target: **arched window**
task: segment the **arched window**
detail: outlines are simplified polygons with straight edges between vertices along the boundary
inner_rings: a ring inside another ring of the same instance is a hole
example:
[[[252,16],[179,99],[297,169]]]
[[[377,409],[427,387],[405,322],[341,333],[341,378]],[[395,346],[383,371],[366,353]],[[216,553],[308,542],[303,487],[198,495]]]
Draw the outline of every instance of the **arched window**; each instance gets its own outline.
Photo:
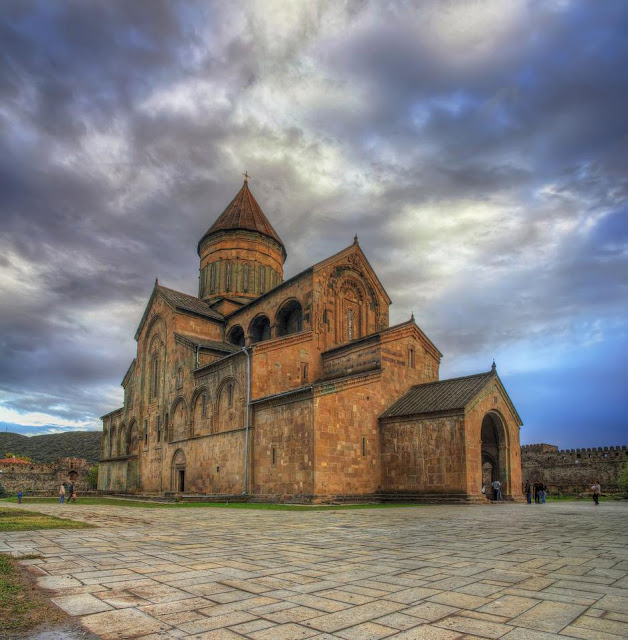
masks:
[[[244,332],[241,326],[236,325],[229,331],[228,336],[228,341],[232,344],[239,346],[245,346],[245,339]]]
[[[231,263],[228,262],[226,266],[226,288],[225,286],[226,291],[230,291],[231,289]]]
[[[150,395],[151,399],[155,399],[157,397],[159,390],[159,366],[160,362],[159,355],[156,353],[152,355],[151,362],[151,384]]]
[[[228,388],[228,405],[229,407],[233,407],[234,389],[234,385],[233,383],[229,383]]]
[[[260,266],[260,293],[264,293],[266,288],[266,271],[264,266]]]
[[[207,416],[207,394],[203,393],[202,396],[201,403],[202,401],[201,410],[201,414],[202,418],[206,418]]]
[[[354,332],[354,312],[352,308],[347,311],[347,328],[348,340],[353,340]]]
[[[177,388],[178,388],[182,387],[183,383],[183,379],[182,368],[178,366],[176,375],[177,377]]]
[[[156,433],[156,439],[159,444],[161,442],[162,426],[162,420],[161,416],[157,416]]]
[[[281,307],[281,308],[277,315],[277,336],[283,336],[302,331],[303,318],[302,305],[296,300],[292,300]]]
[[[250,341],[252,344],[270,339],[271,336],[270,323],[269,319],[265,316],[257,316],[251,324],[249,332],[250,336]]]
[[[415,367],[415,355],[414,348],[410,347],[408,350],[408,365],[411,369]]]

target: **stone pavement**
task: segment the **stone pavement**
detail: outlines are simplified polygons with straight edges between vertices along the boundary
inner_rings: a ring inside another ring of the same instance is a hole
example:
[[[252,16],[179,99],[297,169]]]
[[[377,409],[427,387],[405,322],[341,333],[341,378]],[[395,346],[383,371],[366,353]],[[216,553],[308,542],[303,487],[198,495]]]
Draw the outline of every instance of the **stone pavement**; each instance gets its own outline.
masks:
[[[99,525],[98,529],[0,533],[0,553],[40,553],[44,558],[24,561],[40,572],[39,586],[51,590],[52,601],[72,615],[80,616],[83,626],[105,639],[140,637],[149,640],[164,638],[287,640],[302,638],[359,640],[384,638],[407,639],[502,638],[513,640],[615,639],[628,636],[628,503],[562,502],[543,505],[430,506],[372,510],[291,512],[224,509],[157,509],[70,505],[13,505],[22,508],[69,516]]]

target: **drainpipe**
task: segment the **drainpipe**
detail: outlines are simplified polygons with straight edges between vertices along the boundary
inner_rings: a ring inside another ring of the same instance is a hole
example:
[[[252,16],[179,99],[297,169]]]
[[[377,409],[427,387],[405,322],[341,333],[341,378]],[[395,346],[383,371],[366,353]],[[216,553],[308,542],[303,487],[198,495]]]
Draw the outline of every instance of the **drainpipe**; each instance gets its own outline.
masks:
[[[247,376],[246,399],[246,420],[245,437],[244,470],[243,474],[244,482],[244,488],[243,495],[248,494],[248,469],[249,441],[250,411],[250,399],[251,377],[251,359],[250,352],[245,345],[242,349],[247,357]]]

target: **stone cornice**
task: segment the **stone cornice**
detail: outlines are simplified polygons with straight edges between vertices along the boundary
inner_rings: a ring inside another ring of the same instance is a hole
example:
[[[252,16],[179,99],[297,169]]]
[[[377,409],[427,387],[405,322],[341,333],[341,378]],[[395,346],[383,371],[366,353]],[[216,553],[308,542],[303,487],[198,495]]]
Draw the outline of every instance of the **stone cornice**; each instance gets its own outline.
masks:
[[[274,406],[283,405],[312,398],[312,386],[308,386],[306,387],[300,387],[296,389],[251,401],[251,405],[254,410],[256,410],[261,407],[265,408]]]
[[[314,396],[317,397],[346,390],[346,389],[358,386],[379,380],[382,373],[381,369],[362,373],[358,373],[329,381],[327,381],[313,384]]]
[[[252,349],[252,356],[272,351],[278,348],[283,348],[297,344],[311,341],[313,337],[313,332],[311,329],[297,333],[271,339],[251,345]]]

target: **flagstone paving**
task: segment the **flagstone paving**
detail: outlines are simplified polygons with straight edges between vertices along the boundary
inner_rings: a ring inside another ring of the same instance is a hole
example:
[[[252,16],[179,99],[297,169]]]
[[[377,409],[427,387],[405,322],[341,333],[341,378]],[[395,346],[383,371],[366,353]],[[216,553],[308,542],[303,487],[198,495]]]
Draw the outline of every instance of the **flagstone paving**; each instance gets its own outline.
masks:
[[[499,638],[510,640],[608,640],[628,637],[628,502],[607,502],[595,507],[586,501],[537,505],[435,506],[369,510],[293,512],[217,509],[154,509],[79,505],[11,505],[17,508],[67,516],[99,525],[96,529],[0,533],[0,551],[18,556],[37,552],[43,557],[23,561],[39,574],[39,585],[50,590],[52,601],[104,640],[139,637],[148,640],[166,638],[284,640],[341,638],[345,640]]]

